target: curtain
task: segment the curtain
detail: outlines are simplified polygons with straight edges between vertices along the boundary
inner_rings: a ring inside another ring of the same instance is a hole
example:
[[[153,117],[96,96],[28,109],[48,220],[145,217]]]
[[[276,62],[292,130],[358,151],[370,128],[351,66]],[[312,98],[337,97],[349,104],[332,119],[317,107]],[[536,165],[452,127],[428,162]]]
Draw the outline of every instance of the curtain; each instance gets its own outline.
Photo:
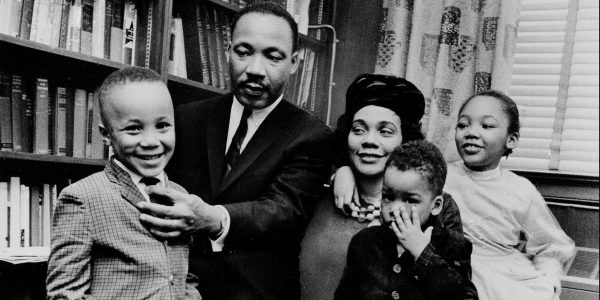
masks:
[[[403,77],[412,82],[422,91],[426,99],[425,115],[422,120],[423,131],[427,139],[437,145],[449,161],[458,159],[453,137],[458,110],[463,101],[476,92],[488,89],[507,91],[510,84],[511,69],[516,35],[516,28],[519,15],[520,0],[383,0],[384,19],[380,28],[380,37],[375,72]]]

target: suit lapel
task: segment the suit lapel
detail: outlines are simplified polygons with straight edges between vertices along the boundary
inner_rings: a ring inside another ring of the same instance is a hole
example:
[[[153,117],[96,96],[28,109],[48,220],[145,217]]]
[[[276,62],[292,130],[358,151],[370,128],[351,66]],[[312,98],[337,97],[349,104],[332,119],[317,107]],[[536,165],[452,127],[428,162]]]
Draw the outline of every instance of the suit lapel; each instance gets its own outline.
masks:
[[[134,205],[139,202],[145,200],[138,188],[133,182],[130,177],[128,173],[120,168],[114,161],[114,157],[111,158],[106,166],[105,171],[110,181],[120,186],[121,188],[121,194],[123,198],[129,202]]]
[[[233,99],[232,95],[227,95],[213,107],[212,113],[208,114],[206,125],[207,135],[207,151],[210,177],[211,191],[215,196],[221,182],[224,163],[225,149],[227,137],[230,112],[231,110],[231,104]]]
[[[278,106],[270,113],[257,130],[241,154],[237,164],[231,170],[227,176],[222,182],[218,195],[226,189],[248,169],[251,165],[251,164],[282,134],[286,123],[291,121],[293,110],[290,104],[283,99]]]

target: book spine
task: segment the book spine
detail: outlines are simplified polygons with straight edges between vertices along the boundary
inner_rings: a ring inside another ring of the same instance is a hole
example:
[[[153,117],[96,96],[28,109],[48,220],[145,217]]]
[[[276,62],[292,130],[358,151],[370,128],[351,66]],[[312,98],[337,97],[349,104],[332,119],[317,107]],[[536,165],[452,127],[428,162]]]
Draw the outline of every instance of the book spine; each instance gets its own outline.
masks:
[[[21,242],[20,227],[20,213],[21,215],[20,206],[21,202],[20,195],[21,191],[20,184],[20,177],[10,177],[9,184],[8,195],[9,193],[9,216],[10,220],[9,229],[9,247],[20,247]]]
[[[122,62],[123,38],[123,28],[124,6],[124,0],[113,0],[112,5],[113,3],[112,12],[113,12],[112,19],[110,38],[110,60],[118,62]]]
[[[92,53],[92,44],[93,16],[93,0],[82,0],[81,25],[81,46],[80,44],[81,53],[89,55],[93,54]]]
[[[50,231],[52,222],[51,221],[51,214],[50,191],[50,184],[42,184],[41,196],[42,202],[41,201],[42,211],[42,246],[49,247],[50,245]]]
[[[65,87],[56,87],[56,95],[54,98],[54,112],[53,116],[54,122],[53,149],[52,154],[60,156],[66,156],[67,154],[66,136],[67,110],[67,92]]]
[[[60,41],[60,37],[62,21],[63,0],[54,0],[51,2],[52,10],[52,17],[51,21],[52,27],[51,32],[50,45],[54,47],[59,47]]]
[[[214,23],[214,32],[215,32],[213,36],[215,45],[217,72],[219,84],[218,87],[224,89],[225,89],[225,72],[224,70],[225,66],[223,38],[224,33],[223,32],[219,11],[215,9],[212,9],[212,15],[211,19]]]
[[[8,211],[8,203],[9,199],[8,188],[8,182],[0,182],[0,248],[8,247],[9,243],[8,244],[9,229],[10,223]]]
[[[33,247],[41,246],[41,231],[40,198],[40,190],[39,185],[34,184],[30,188],[30,195],[29,200],[30,214],[29,218],[30,222],[30,245]]]
[[[89,92],[87,95],[86,112],[86,126],[85,149],[85,158],[92,158],[92,147],[93,131],[98,129],[93,127],[94,125],[94,114],[93,110],[94,106],[94,93]]]
[[[20,28],[20,35],[19,33],[20,38],[28,40],[30,38],[31,28],[33,13],[34,0],[23,0],[22,10],[22,14]]]
[[[67,35],[67,49],[76,52],[80,52],[81,40],[81,15],[82,13],[81,0],[76,0],[71,6],[69,10],[68,26]]]
[[[86,114],[87,92],[82,89],[76,89],[75,91],[73,117],[73,135],[72,156],[81,158],[85,157],[85,142],[87,128],[86,123]]]
[[[172,20],[173,24],[173,30],[172,34],[174,34],[173,45],[173,63],[175,67],[175,71],[174,74],[183,78],[187,78],[186,60],[185,53],[185,44],[183,36],[183,27],[181,18],[175,18]]]
[[[216,52],[216,44],[215,46],[216,36],[214,19],[212,16],[212,8],[205,6],[203,6],[204,23],[206,27],[207,36],[206,43],[209,53],[208,57],[208,61],[210,66],[210,72],[211,84],[216,87],[220,86],[218,75],[218,64]]]
[[[220,14],[222,31],[221,36],[221,40],[223,47],[223,56],[228,50],[228,46],[231,40],[231,32],[229,15],[221,10]],[[231,90],[231,85],[230,76],[228,64],[226,59],[224,58],[223,62],[224,78],[224,84],[226,90]]]
[[[39,154],[50,154],[49,141],[49,121],[48,117],[49,103],[49,97],[48,80],[44,78],[38,78],[36,81],[36,89],[34,107],[34,129],[33,152]]]
[[[39,17],[40,1],[41,0],[35,0],[33,6],[32,18],[30,31],[29,40],[33,41],[37,41],[37,25]]]
[[[123,63],[130,65],[135,65],[135,60],[134,62],[135,54],[136,37],[137,23],[137,13],[135,3],[135,1],[129,0],[125,0],[124,10],[123,27],[123,57],[122,59]]]
[[[49,44],[51,33],[51,21],[49,20],[50,8],[50,0],[38,0],[40,4],[39,3],[39,8],[37,22],[37,30],[36,41],[45,44]]]
[[[62,9],[60,26],[59,41],[59,47],[65,49],[67,49],[68,32],[71,3],[71,1],[70,0],[66,0],[63,2]]]
[[[18,152],[23,152],[22,135],[22,100],[21,102],[22,94],[22,76],[18,75],[12,75],[11,96],[11,101],[12,133],[12,141],[13,151]]]
[[[113,13],[113,9],[112,11],[113,5],[112,0],[106,0],[105,5],[105,15],[104,38],[104,54],[103,54],[105,59],[110,59],[110,53],[111,35],[112,19]]]
[[[30,204],[29,200],[30,194],[29,187],[24,185],[20,185],[20,231],[20,247],[30,247]]]
[[[10,75],[4,73],[0,73],[0,151],[12,151],[13,149],[12,139],[11,102],[11,79]]]
[[[96,0],[93,2],[92,35],[92,55],[96,57],[103,58],[104,56],[104,43],[105,13],[106,5],[105,0]]]
[[[23,0],[10,0],[9,3],[11,4],[9,10],[7,34],[18,38],[20,34],[20,30],[22,14]]]
[[[67,88],[66,107],[66,130],[65,134],[66,140],[66,156],[73,156],[74,131],[74,113],[75,91],[73,88]]]
[[[92,143],[92,153],[91,158],[96,159],[104,159],[104,146],[101,135],[99,130],[100,120],[100,112],[99,105],[98,92],[94,93],[93,108],[93,120]]]
[[[208,43],[207,21],[205,12],[206,8],[199,3],[196,7],[196,16],[198,35],[198,39],[200,51],[200,61],[202,76],[202,82],[209,85],[213,83],[211,78],[210,71]]]
[[[34,108],[33,101],[30,95],[25,87],[22,95],[22,116],[23,126],[22,125],[23,132],[23,136],[22,140],[23,146],[23,151],[30,153],[32,152],[33,142],[32,142],[34,123]]]

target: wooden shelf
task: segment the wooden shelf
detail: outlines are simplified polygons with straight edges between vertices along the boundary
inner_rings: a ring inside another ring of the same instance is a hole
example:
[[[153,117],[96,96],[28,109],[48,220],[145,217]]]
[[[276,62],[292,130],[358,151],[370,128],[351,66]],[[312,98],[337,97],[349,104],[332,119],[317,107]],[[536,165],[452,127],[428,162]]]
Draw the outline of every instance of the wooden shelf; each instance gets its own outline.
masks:
[[[0,152],[0,179],[5,179],[11,176],[18,176],[24,178],[25,181],[34,182],[38,181],[42,182],[69,183],[68,178],[72,182],[78,180],[95,172],[101,171],[104,167],[106,161],[102,159],[91,159],[39,154],[15,152]]]
[[[105,166],[106,161],[102,159],[98,159],[78,158],[74,157],[60,156],[44,154],[38,154],[18,152],[0,152],[0,161],[4,162],[8,160],[17,161],[22,161],[47,162],[57,164],[71,165],[84,166]]]
[[[225,1],[219,0],[204,0],[206,3],[217,7],[218,8],[225,9],[235,13],[236,12],[237,12],[242,9],[239,6],[224,2]]]

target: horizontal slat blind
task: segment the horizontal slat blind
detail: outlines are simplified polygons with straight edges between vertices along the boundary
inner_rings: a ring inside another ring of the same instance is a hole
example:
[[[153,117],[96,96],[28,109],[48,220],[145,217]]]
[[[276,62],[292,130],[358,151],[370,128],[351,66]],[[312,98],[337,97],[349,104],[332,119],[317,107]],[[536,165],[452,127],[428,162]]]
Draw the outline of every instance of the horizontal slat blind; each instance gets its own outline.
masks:
[[[523,5],[519,22],[512,77],[509,93],[519,106],[521,118],[521,136],[519,146],[509,158],[502,163],[509,168],[535,170],[553,170],[568,173],[578,173],[598,175],[599,149],[599,31],[598,12],[599,4],[597,0],[522,0]]]

